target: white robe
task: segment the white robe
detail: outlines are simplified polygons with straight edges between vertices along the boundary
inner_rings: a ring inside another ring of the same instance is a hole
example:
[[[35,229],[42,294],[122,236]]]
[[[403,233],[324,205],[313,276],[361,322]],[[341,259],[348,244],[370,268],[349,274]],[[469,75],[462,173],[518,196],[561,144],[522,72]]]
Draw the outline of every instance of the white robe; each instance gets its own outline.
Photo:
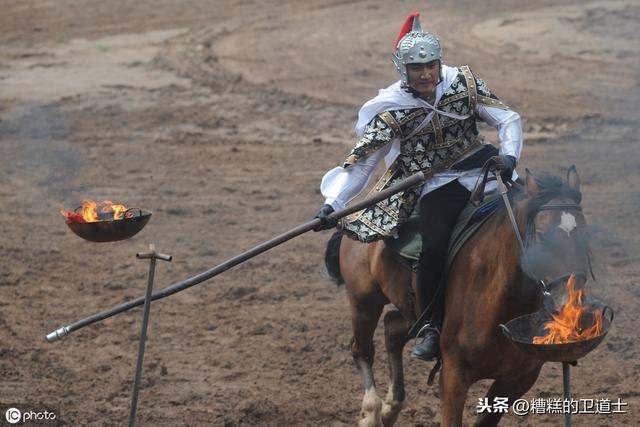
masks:
[[[400,154],[400,140],[396,139],[367,156],[361,158],[354,164],[346,168],[336,167],[325,174],[321,183],[321,192],[326,199],[325,203],[330,205],[335,209],[342,209],[366,188],[379,162],[384,158],[385,166],[389,167]],[[459,119],[468,118],[439,110],[421,98],[416,98],[400,87],[400,80],[386,88],[380,90],[377,96],[365,103],[359,112],[358,119],[355,129],[358,137],[363,135],[365,127],[376,115],[385,111],[423,107],[432,110],[426,118],[429,122],[435,113]],[[500,143],[499,154],[510,155],[519,160],[522,148],[522,132],[520,116],[516,112],[488,106],[476,103],[475,112],[488,124],[497,129]],[[480,168],[463,171],[447,170],[435,174],[425,182],[420,197],[457,179],[463,186],[472,191],[480,174]],[[460,71],[456,68],[442,65],[442,80],[436,87],[435,106],[445,91],[449,88]],[[491,181],[486,188],[486,192],[495,191],[496,183]],[[517,178],[515,171],[513,179]]]

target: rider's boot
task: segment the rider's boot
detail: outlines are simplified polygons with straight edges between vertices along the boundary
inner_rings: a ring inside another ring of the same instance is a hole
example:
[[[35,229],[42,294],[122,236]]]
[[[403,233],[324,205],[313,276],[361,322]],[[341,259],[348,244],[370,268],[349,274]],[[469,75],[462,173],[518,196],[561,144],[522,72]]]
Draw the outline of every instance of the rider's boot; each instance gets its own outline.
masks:
[[[437,359],[440,353],[440,332],[442,321],[444,298],[442,298],[442,292],[438,292],[438,286],[440,279],[438,272],[434,272],[422,263],[419,264],[417,273],[418,303],[419,301],[418,313],[422,314],[427,309],[429,312],[426,317],[426,322],[421,328],[417,334],[418,338],[423,338],[413,348],[411,352],[411,357],[426,361],[431,361]]]
[[[440,333],[438,328],[427,323],[418,333],[418,335],[423,337],[421,342],[420,342],[413,347],[411,353],[411,357],[426,361],[431,361],[436,360],[440,352],[439,345],[440,337]]]

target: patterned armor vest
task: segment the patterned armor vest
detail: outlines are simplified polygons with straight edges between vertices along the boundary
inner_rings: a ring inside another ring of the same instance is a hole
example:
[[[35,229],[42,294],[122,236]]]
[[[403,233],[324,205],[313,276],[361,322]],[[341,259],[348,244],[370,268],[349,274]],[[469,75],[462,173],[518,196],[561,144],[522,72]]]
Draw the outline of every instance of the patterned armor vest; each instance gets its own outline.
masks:
[[[423,171],[427,176],[451,168],[457,170],[456,163],[481,147],[484,143],[477,130],[475,107],[477,103],[503,109],[509,109],[496,96],[491,93],[484,82],[473,75],[469,67],[463,66],[452,84],[443,94],[435,108],[441,112],[450,113],[460,118],[455,118],[436,112],[428,108],[403,109],[386,111],[375,116],[366,127],[363,135],[345,161],[344,168],[356,163],[358,159],[370,154],[396,139],[400,140],[400,155],[377,183],[371,193],[378,192],[416,172]],[[423,184],[396,194],[364,210],[347,217],[342,224],[343,231],[349,236],[366,243],[388,237],[396,236],[398,227],[410,216],[420,196]]]

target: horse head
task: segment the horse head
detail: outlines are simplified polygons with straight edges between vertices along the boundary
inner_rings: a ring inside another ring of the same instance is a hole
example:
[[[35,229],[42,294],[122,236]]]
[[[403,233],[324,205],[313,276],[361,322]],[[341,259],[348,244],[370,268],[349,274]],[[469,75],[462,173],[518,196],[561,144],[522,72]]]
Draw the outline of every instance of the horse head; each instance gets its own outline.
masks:
[[[537,282],[553,296],[554,302],[559,303],[563,299],[566,283],[572,274],[575,278],[576,288],[584,287],[590,267],[590,255],[588,243],[589,231],[581,207],[580,179],[575,166],[571,166],[568,170],[566,179],[549,175],[537,177],[527,170],[526,173],[523,198],[518,204],[524,235],[524,252],[521,258],[521,266],[526,275]]]

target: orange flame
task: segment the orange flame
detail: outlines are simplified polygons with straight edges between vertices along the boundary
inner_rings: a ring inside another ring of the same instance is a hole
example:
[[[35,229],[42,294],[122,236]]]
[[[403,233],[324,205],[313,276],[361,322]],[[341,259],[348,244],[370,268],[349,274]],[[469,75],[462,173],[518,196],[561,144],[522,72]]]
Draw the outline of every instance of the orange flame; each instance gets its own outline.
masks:
[[[99,207],[100,212],[105,213],[109,213],[113,212],[113,220],[118,220],[122,219],[127,208],[123,205],[117,205],[108,200],[104,201],[99,205],[95,201],[88,199],[83,200],[80,212],[66,212],[61,207],[60,211],[63,216],[65,216],[67,222],[97,222],[102,220],[96,211]]]
[[[102,212],[107,213],[112,211],[115,213],[114,214],[113,218],[117,220],[123,218],[124,214],[127,209],[124,205],[117,205],[108,200],[107,200],[103,202],[103,205]]]
[[[558,314],[552,314],[553,320],[548,322],[543,328],[549,332],[546,335],[533,337],[533,344],[556,344],[577,342],[599,336],[602,330],[602,310],[597,309],[591,312],[588,307],[583,305],[583,289],[575,290],[575,276],[572,274],[567,282],[568,300],[562,307]],[[593,323],[588,327],[584,327],[582,323]],[[592,322],[586,322],[585,320],[591,317],[593,318]]]

